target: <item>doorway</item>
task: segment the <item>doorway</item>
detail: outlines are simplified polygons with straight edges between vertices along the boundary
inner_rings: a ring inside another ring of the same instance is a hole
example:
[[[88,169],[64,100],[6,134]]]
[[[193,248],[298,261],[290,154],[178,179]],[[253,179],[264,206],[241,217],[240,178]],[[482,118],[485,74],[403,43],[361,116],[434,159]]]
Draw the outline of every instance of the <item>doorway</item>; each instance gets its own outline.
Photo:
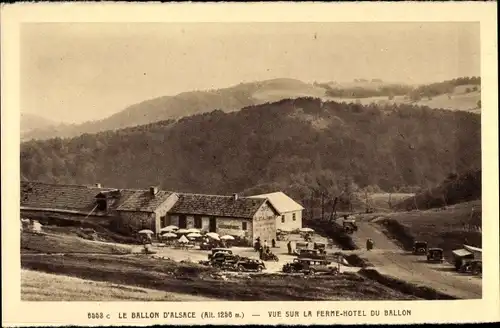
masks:
[[[209,222],[209,231],[212,232],[216,232],[216,218],[214,217],[210,217]]]
[[[180,215],[179,218],[179,228],[182,229],[186,229],[187,227],[187,220],[185,215]]]

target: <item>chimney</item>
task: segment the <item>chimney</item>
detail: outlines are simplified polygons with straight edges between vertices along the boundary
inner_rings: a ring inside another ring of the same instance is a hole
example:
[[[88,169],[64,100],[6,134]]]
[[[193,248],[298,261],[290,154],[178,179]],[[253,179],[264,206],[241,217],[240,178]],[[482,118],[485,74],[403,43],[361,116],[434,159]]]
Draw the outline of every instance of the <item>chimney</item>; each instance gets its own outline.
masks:
[[[150,195],[154,197],[158,192],[158,187],[154,186],[152,186],[148,189],[150,190]]]
[[[97,188],[101,188],[101,184],[100,183],[96,183],[95,186]]]
[[[233,198],[235,201],[238,200],[238,195],[239,194],[235,193],[233,194]]]

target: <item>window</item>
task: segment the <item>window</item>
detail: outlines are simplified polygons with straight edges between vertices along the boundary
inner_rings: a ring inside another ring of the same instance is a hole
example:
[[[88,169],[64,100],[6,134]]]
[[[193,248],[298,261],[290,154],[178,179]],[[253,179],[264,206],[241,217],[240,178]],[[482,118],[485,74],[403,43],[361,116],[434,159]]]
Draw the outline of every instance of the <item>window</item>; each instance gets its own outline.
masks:
[[[247,222],[242,222],[242,230],[247,230]]]
[[[202,227],[202,218],[198,216],[195,216],[194,219],[194,227],[198,229],[201,229]]]
[[[282,215],[281,218],[281,222],[284,223],[285,223],[285,215]]]
[[[296,221],[296,213],[293,213],[292,215],[293,221]]]

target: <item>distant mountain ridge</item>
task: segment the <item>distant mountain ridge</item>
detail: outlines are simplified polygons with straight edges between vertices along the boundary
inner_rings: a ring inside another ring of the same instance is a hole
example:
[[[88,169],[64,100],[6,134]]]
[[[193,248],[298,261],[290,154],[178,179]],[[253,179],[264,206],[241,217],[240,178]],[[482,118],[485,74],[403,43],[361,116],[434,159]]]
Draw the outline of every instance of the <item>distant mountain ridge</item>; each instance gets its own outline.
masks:
[[[376,103],[382,105],[389,105],[393,103],[413,103],[435,108],[466,110],[478,110],[477,105],[480,98],[480,88],[471,87],[467,93],[454,94],[455,86],[467,84],[480,84],[480,78],[462,78],[421,86],[411,86],[384,82],[378,79],[368,80],[359,79],[349,83],[340,83],[334,82],[309,84],[296,79],[283,78],[262,81],[243,83],[227,88],[213,90],[184,92],[174,96],[164,96],[144,101],[130,106],[119,112],[101,120],[87,122],[80,124],[65,124],[41,126],[35,129],[27,129],[22,132],[21,140],[40,139],[48,139],[56,137],[68,138],[87,133],[95,133],[151,123],[166,120],[173,120],[192,115],[218,110],[225,112],[237,111],[245,107],[263,104],[280,100],[307,97],[347,102],[360,102],[364,104]]]
[[[21,133],[24,133],[38,129],[42,129],[47,128],[50,126],[56,125],[56,122],[32,113],[21,113],[21,118],[20,116],[21,121],[20,123],[21,129]]]
[[[285,98],[294,98],[304,96],[324,96],[324,89],[297,80],[283,78],[256,82],[242,83],[228,88],[213,90],[184,92],[177,95],[160,97],[148,100],[132,105],[117,113],[99,121],[92,121],[78,124],[51,126],[46,129],[39,129],[27,133],[22,136],[22,140],[37,139],[47,139],[55,137],[67,138],[87,133],[95,133],[108,130],[112,130],[166,120],[177,119],[183,117],[215,110],[221,110],[225,112],[237,111],[245,107],[260,104]]]

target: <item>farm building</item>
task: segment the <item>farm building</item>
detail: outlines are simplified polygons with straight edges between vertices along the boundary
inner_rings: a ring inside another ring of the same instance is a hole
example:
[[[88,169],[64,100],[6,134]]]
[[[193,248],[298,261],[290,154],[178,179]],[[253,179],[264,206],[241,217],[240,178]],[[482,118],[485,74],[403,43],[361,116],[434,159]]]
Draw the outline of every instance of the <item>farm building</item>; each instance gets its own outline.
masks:
[[[103,188],[98,184],[94,186],[53,184],[21,181],[20,216],[27,217],[64,220],[97,223],[110,226],[115,230],[125,233],[133,233],[143,229],[150,229],[157,233],[161,227],[161,219],[166,217],[167,212],[177,200],[177,195],[172,192],[159,190],[155,186],[145,190],[119,189]]]
[[[178,201],[170,210],[164,225],[175,225],[181,228],[196,228],[206,232],[215,232],[221,235],[231,235],[245,239],[250,245],[256,237],[260,237],[262,241],[267,240],[269,241],[276,238],[276,219],[279,214],[273,205],[265,198],[256,198],[240,197],[237,195],[229,196],[194,194],[189,194],[183,193],[178,195]]]
[[[274,193],[263,194],[259,195],[251,196],[251,198],[265,198],[269,200],[269,201],[278,212],[279,216],[276,220],[276,228],[278,229],[293,230],[302,228],[302,211],[304,210],[303,206],[302,206],[284,193],[282,192],[272,192]]]

